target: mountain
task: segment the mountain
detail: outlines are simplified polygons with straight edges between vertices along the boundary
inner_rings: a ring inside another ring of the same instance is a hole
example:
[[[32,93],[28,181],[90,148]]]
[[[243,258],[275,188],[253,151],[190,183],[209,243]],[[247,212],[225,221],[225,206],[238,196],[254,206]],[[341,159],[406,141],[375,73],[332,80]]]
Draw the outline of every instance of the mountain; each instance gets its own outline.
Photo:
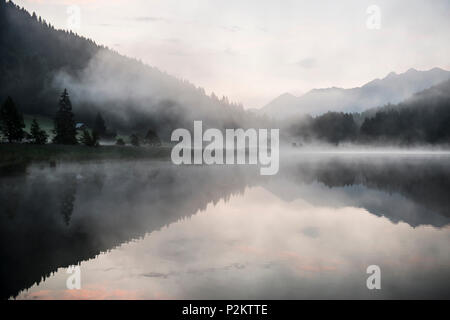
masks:
[[[89,123],[93,121],[97,112],[101,112],[108,125],[119,132],[134,132],[145,133],[150,128],[158,133],[160,137],[167,139],[174,128],[191,128],[194,120],[204,120],[204,127],[227,128],[253,126],[252,121],[256,116],[245,112],[241,106],[230,102],[224,96],[221,100],[213,94],[208,97],[203,89],[195,86],[187,81],[178,79],[135,59],[129,58],[69,31],[57,30],[35,13],[31,14],[10,1],[0,0],[0,101],[4,101],[10,95],[23,113],[52,116],[56,113],[59,96],[64,88],[68,89],[77,121]]]
[[[299,143],[313,143],[317,141],[332,143],[336,145],[340,143],[357,143],[366,144],[414,146],[421,145],[435,145],[448,146],[450,142],[450,79],[417,93],[398,104],[390,104],[380,107],[369,109],[361,113],[327,112],[316,117],[308,116],[297,119],[293,118],[285,130]]]
[[[322,114],[328,111],[355,112],[361,112],[367,109],[391,103],[393,104],[398,103],[410,97],[415,93],[442,82],[450,78],[450,72],[439,68],[435,68],[427,71],[419,71],[411,68],[407,72],[399,74],[392,72],[382,79],[376,79],[360,87],[345,89],[335,87],[322,89],[314,89],[299,97],[286,93],[276,98],[260,110],[260,113],[278,119],[288,118],[297,115],[303,115],[307,114],[316,115]]]
[[[396,105],[388,105],[374,110],[370,109],[362,114],[365,119],[361,126],[360,130],[361,137],[370,141],[386,141],[410,144],[416,143],[439,144],[450,144],[450,79],[444,82],[422,91],[414,95],[408,99]]]

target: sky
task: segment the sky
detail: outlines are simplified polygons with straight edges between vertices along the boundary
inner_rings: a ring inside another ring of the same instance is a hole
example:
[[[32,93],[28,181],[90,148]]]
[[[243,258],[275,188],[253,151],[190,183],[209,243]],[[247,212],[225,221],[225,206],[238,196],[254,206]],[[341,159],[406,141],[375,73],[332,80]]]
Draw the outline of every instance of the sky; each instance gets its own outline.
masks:
[[[412,68],[426,70],[436,67],[450,70],[450,18],[450,0],[401,0],[395,1],[383,0],[312,1],[292,0],[101,0],[16,0],[14,2],[48,21],[57,28],[70,29],[127,56],[137,58],[148,64],[179,78],[185,79],[219,96],[227,96],[231,101],[243,103],[246,108],[260,108],[284,92],[300,95],[314,88],[335,87],[349,88],[362,85],[376,78],[382,78],[392,71],[400,73]]]

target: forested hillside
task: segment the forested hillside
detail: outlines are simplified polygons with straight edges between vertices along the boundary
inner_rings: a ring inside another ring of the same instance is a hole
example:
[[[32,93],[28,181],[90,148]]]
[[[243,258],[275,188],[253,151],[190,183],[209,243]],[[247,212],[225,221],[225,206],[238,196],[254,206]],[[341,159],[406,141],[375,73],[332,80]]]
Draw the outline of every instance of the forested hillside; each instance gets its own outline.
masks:
[[[450,144],[450,79],[440,84],[416,94],[402,103],[388,105],[368,111],[362,114],[354,113],[329,112],[323,115],[315,117],[307,116],[290,126],[289,133],[293,136],[298,138],[301,142],[324,141],[336,144],[343,142],[400,144],[408,145],[417,144]]]
[[[90,40],[77,35],[69,31],[57,30],[42,18],[19,7],[13,3],[0,0],[0,89],[0,100],[4,102],[7,96],[11,96],[23,113],[53,117],[57,109],[58,98],[63,89],[67,88],[71,98],[76,120],[91,123],[98,111],[103,114],[107,123],[113,130],[129,132],[136,131],[146,132],[150,127],[166,139],[173,129],[179,127],[191,128],[193,120],[204,120],[205,126],[221,128],[255,126],[256,116],[245,112],[242,107],[236,103],[232,103],[225,97],[219,99],[216,95],[207,96],[204,90],[188,82],[173,77],[133,59],[125,57]]]
[[[367,141],[392,141],[402,143],[450,143],[450,81],[445,82],[415,95],[406,101],[394,106],[391,105],[381,109],[372,117],[368,117],[363,123],[360,130],[360,134],[361,138]]]

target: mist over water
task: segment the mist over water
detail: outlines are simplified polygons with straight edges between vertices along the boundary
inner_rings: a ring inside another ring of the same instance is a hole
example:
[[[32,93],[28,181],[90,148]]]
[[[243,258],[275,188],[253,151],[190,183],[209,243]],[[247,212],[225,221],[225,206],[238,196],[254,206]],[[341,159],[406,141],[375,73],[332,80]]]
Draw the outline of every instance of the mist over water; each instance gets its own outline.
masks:
[[[449,276],[450,204],[450,161],[446,154],[327,154],[302,154],[281,156],[279,173],[274,176],[261,176],[257,166],[245,165],[223,166],[190,165],[176,166],[167,161],[121,161],[74,163],[61,163],[54,167],[43,164],[16,166],[0,172],[1,225],[1,296],[22,299],[67,298],[150,298],[268,298],[450,298],[447,280]],[[382,272],[382,290],[368,291],[366,267],[373,264],[379,265]],[[81,267],[81,290],[66,289],[66,267],[77,264]]]

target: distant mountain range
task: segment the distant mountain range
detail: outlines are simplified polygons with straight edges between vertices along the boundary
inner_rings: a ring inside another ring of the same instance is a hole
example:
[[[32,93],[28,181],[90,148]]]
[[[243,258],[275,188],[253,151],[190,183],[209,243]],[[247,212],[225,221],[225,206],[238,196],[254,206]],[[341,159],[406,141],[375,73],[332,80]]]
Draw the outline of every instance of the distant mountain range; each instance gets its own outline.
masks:
[[[392,72],[382,79],[376,79],[360,87],[348,89],[339,88],[335,87],[322,89],[314,89],[299,97],[286,93],[278,97],[262,108],[257,112],[279,120],[285,119],[295,116],[308,114],[313,115],[319,115],[329,111],[354,112],[362,112],[370,108],[381,106],[389,103],[396,104],[408,98],[418,92],[450,79],[450,72],[439,68],[434,68],[427,71],[419,71],[411,68],[407,72],[399,74]]]

